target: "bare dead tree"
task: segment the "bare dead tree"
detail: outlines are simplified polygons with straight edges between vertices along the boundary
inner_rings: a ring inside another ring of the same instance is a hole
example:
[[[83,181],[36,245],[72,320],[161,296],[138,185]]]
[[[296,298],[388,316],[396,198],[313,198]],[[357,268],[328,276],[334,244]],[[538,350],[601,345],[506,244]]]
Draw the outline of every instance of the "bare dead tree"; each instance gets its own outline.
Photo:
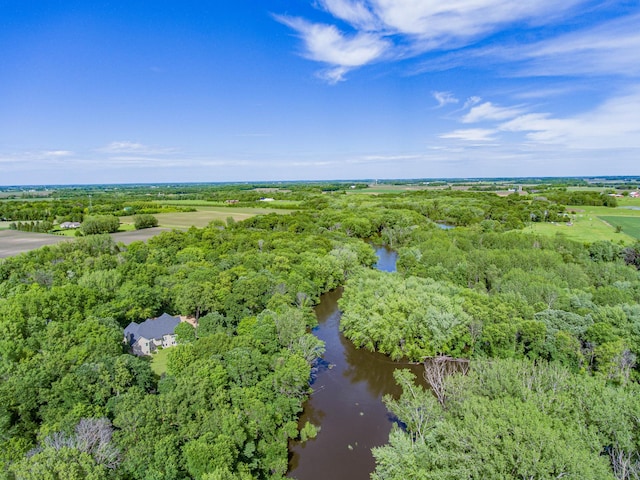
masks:
[[[56,450],[59,450],[63,448],[76,448],[77,444],[75,436],[70,436],[63,432],[56,432],[47,436],[43,441],[45,447],[52,448]]]
[[[105,418],[84,418],[79,421],[75,428],[75,431],[78,448],[83,451],[89,453],[102,443],[109,443],[111,440],[112,431],[111,422]]]
[[[616,447],[614,447],[609,450],[609,455],[614,475],[617,480],[636,480],[640,479],[640,459],[637,453],[633,452],[633,453],[626,452]]]
[[[121,458],[120,452],[116,446],[111,442],[113,429],[111,422],[106,418],[84,418],[79,421],[75,428],[74,434],[70,435],[63,432],[56,432],[48,436],[43,440],[42,445],[29,452],[30,456],[41,452],[43,448],[51,448],[55,450],[60,450],[63,448],[71,448],[91,455],[97,463],[110,469],[114,469],[119,465]]]
[[[299,308],[303,308],[309,305],[310,301],[309,297],[306,293],[302,292],[298,292],[296,295],[296,303]]]
[[[97,463],[112,469],[116,468],[120,462],[120,453],[116,446],[111,442],[113,429],[110,421],[106,418],[84,418],[79,421],[75,428],[75,433],[77,448],[82,451],[91,454]]]
[[[467,374],[469,367],[469,363],[468,359],[457,359],[446,356],[437,356],[435,357],[429,357],[425,358],[424,363],[425,370],[423,374],[424,377],[431,387],[440,405],[444,407],[445,399],[446,401],[445,382],[446,378],[456,373]]]
[[[624,384],[628,383],[631,370],[635,367],[636,363],[636,357],[630,350],[626,349],[620,354],[616,357],[617,369],[619,373],[624,380]]]

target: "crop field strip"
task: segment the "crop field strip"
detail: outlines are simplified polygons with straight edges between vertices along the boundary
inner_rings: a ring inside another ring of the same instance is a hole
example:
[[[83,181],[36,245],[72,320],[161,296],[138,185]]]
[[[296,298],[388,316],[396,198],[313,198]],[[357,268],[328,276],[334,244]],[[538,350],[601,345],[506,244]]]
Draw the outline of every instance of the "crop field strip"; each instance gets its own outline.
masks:
[[[636,216],[599,216],[598,218],[614,227],[621,227],[623,232],[628,235],[640,241],[640,217]]]

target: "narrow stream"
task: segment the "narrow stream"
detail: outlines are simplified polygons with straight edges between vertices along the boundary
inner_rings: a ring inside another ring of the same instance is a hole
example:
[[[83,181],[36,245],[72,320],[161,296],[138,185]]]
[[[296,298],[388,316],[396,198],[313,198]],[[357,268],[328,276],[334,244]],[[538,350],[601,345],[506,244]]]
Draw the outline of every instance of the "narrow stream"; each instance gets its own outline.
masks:
[[[312,382],[313,393],[305,405],[300,421],[302,426],[307,420],[321,428],[317,437],[304,443],[293,442],[290,449],[289,477],[304,480],[329,479],[333,480],[348,479],[352,480],[367,479],[376,466],[370,448],[387,443],[390,430],[394,420],[383,404],[382,397],[387,394],[398,395],[400,391],[393,378],[393,371],[399,367],[415,369],[416,374],[421,375],[421,367],[403,365],[390,361],[386,356],[357,349],[339,331],[340,314],[337,303],[342,294],[341,288],[322,296],[320,304],[315,309],[319,325],[312,332],[326,344],[326,351],[321,365]],[[390,272],[395,271],[396,253],[384,248],[377,248],[378,269]]]

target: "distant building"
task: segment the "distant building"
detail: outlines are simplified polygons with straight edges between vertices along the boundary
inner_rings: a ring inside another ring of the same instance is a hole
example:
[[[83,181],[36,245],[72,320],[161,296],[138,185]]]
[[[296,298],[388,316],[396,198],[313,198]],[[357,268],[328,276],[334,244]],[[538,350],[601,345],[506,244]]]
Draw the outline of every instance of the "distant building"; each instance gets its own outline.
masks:
[[[263,202],[272,202],[276,200],[273,198],[266,197],[264,198],[260,198],[260,201]]]
[[[633,198],[640,198],[640,192],[638,191],[634,191],[629,193],[629,196]]]
[[[124,330],[124,342],[128,344],[132,349],[133,354],[140,356],[149,355],[155,351],[158,347],[168,348],[177,345],[175,331],[176,326],[181,322],[180,318],[164,313],[160,317],[153,319],[149,319],[139,324],[135,322],[131,322]]]
[[[225,201],[225,203],[230,204],[235,204],[239,203],[239,200],[235,199],[229,199]]]

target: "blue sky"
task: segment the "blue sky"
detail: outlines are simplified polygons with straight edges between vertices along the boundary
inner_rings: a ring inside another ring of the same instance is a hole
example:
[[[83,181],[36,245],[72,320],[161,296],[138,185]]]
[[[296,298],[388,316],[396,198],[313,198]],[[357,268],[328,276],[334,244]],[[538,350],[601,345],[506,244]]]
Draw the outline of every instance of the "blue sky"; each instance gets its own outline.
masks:
[[[77,183],[223,181],[381,178],[640,175],[640,2],[636,1],[536,0],[352,0],[172,1],[0,0],[0,185]]]

